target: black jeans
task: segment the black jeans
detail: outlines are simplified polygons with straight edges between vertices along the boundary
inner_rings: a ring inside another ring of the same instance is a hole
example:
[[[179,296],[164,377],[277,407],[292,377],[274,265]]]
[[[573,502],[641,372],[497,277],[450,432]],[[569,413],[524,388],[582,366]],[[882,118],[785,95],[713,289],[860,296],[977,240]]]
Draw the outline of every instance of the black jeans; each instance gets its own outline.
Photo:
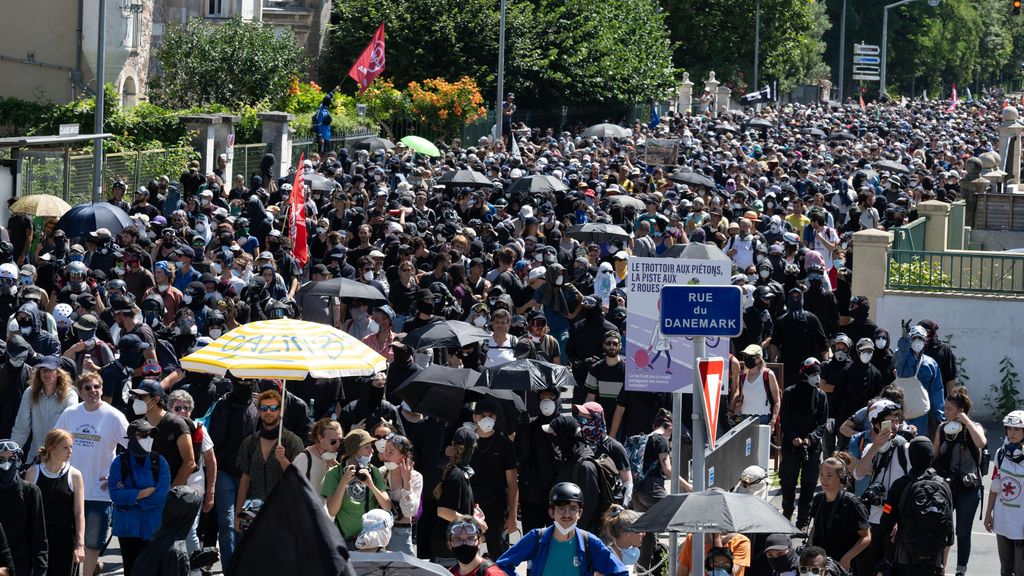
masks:
[[[997,534],[997,549],[1000,562],[1000,576],[1009,576],[1014,575],[1019,576],[1024,575],[1024,540],[1013,540]]]
[[[524,535],[531,530],[546,527],[553,523],[548,510],[549,506],[547,502],[532,503],[528,502],[520,502],[522,531]]]
[[[134,565],[143,548],[148,544],[148,540],[144,540],[140,538],[126,537],[118,537],[122,559],[123,573],[127,575],[131,574]]]
[[[782,452],[779,470],[779,477],[782,496],[782,513],[788,518],[792,518],[796,496],[796,487],[799,478],[800,494],[797,510],[797,527],[803,527],[809,520],[810,506],[818,480],[821,456],[820,448],[808,449],[806,459],[794,447],[788,446]]]
[[[508,502],[506,497],[503,495],[490,502],[481,503],[481,509],[488,527],[484,535],[487,546],[487,555],[492,561],[498,559],[508,548],[507,534],[503,536],[505,523],[507,514],[515,515],[517,511],[508,509]]]

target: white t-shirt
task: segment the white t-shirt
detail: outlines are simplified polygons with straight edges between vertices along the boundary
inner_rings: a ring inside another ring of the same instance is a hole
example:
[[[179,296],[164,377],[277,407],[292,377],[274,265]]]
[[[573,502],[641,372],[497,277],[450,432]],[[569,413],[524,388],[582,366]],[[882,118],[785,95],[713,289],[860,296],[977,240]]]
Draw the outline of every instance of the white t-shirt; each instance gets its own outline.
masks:
[[[997,496],[994,508],[993,521],[993,530],[996,534],[1012,540],[1024,540],[1024,496],[1022,496],[1022,486],[1024,486],[1024,464],[1017,464],[1005,456],[1000,464],[996,457],[997,467],[993,473],[991,489]]]
[[[292,463],[301,474],[307,475],[307,466],[309,471],[307,479],[315,491],[319,494],[323,480],[329,470],[326,463],[322,458],[315,455],[311,455],[311,451],[308,447],[295,457]]]
[[[825,269],[830,271],[833,267],[832,256],[832,251],[822,242],[817,233],[815,233],[813,245],[813,249],[821,255],[825,262]],[[837,233],[832,227],[827,226],[819,233],[831,244],[837,244],[839,240]]]
[[[492,336],[487,340],[488,348],[486,367],[490,367],[499,366],[506,363],[514,361],[516,358],[513,341],[513,337],[507,334],[503,343],[499,345]]]
[[[121,412],[104,402],[94,411],[87,411],[83,402],[68,408],[62,413],[54,427],[70,432],[74,438],[73,449],[70,463],[82,473],[84,485],[84,499],[88,501],[110,502],[109,493],[101,487],[105,482],[118,445],[127,447],[127,420]]]

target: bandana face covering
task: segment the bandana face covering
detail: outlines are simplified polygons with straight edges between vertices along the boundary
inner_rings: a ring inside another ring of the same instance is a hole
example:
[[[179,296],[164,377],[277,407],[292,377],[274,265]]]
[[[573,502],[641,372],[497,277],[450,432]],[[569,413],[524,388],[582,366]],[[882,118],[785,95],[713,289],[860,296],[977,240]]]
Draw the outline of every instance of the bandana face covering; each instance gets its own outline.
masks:
[[[595,444],[603,440],[606,435],[606,426],[603,415],[593,413],[590,419],[577,416],[577,420],[580,424],[581,430],[581,434],[588,444]]]

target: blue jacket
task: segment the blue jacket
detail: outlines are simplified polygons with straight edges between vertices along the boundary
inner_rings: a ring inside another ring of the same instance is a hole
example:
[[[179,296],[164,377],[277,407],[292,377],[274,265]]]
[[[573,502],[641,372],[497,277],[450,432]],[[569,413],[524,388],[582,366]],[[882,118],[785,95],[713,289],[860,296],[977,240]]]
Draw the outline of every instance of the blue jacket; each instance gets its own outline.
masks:
[[[162,513],[169,490],[171,480],[168,462],[159,455],[159,477],[154,481],[152,473],[151,463],[149,455],[140,463],[126,452],[115,457],[110,466],[108,477],[108,488],[113,506],[113,534],[119,537],[132,537],[149,540],[161,525]],[[130,458],[130,478],[123,478],[121,458]],[[140,489],[155,487],[155,493],[141,499],[136,499]]]
[[[944,412],[945,388],[940,369],[936,361],[932,358],[922,353],[920,357],[916,357],[911,348],[909,338],[905,336],[899,339],[894,357],[894,364],[897,377],[902,378],[914,377],[915,371],[917,371],[917,378],[928,393],[930,404],[930,412],[940,423],[945,420]],[[917,370],[919,362],[921,363],[920,370]]]
[[[528,574],[538,576],[542,573],[546,562],[554,527],[550,526],[543,529],[533,529],[501,556],[496,563],[507,575],[514,576],[516,567],[524,561],[528,562]],[[592,576],[592,572],[598,572],[605,576],[627,576],[628,572],[617,556],[612,553],[599,538],[587,531],[577,528],[577,573],[581,576]],[[584,549],[583,538],[588,540],[587,552],[591,572],[586,571],[588,564]],[[568,569],[559,573],[572,574]]]

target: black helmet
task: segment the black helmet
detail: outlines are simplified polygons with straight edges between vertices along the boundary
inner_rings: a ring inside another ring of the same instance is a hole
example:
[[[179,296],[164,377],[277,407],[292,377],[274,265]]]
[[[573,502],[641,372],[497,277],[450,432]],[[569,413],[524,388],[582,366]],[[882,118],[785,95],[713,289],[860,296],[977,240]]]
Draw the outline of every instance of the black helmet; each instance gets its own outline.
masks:
[[[581,489],[576,484],[569,482],[561,482],[553,486],[549,494],[549,504],[554,505],[558,503],[569,502],[575,502],[581,504],[583,502]]]

